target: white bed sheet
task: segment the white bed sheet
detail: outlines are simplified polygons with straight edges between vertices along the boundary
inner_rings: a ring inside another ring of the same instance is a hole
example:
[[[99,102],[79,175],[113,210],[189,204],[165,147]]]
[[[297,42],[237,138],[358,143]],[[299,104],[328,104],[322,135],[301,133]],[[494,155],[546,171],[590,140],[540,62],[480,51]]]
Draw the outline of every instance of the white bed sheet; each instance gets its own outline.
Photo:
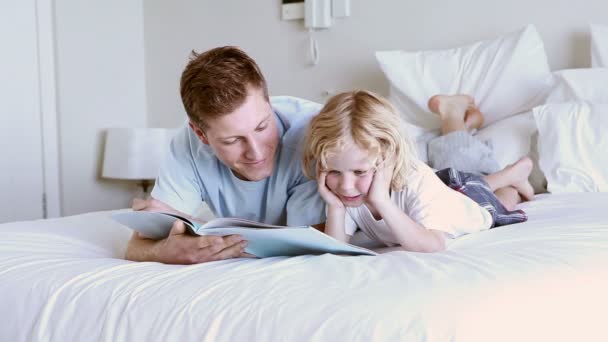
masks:
[[[455,241],[447,252],[432,254],[394,252],[375,257],[309,256],[252,260],[241,259],[186,266],[128,262],[121,259],[131,232],[109,219],[109,211],[50,220],[0,224],[0,341],[394,341],[607,341],[608,331],[604,326],[608,304],[608,193],[539,195],[535,201],[522,205],[531,218],[528,222],[467,236]]]

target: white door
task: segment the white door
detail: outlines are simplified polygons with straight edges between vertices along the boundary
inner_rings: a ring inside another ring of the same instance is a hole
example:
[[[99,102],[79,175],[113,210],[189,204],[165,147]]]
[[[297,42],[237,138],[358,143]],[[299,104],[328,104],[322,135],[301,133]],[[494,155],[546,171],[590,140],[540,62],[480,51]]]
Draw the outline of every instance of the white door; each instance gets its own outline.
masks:
[[[43,174],[40,85],[38,56],[36,0],[1,0],[0,5],[0,171],[0,222],[43,218]]]

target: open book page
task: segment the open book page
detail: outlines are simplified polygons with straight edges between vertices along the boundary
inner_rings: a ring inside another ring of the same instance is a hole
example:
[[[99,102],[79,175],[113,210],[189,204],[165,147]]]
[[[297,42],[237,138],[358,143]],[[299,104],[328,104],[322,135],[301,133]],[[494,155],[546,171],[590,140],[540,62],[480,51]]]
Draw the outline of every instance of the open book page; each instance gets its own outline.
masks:
[[[194,233],[196,228],[190,220],[176,215],[158,212],[136,211],[130,211],[112,214],[111,218],[116,221],[138,232],[144,236],[153,239],[165,239],[169,234],[172,226],[177,219],[183,220],[187,228],[187,229]]]
[[[156,212],[134,211],[136,212],[123,212],[112,215],[113,219],[152,239],[163,239],[167,237],[176,219],[182,220],[193,234],[224,236],[238,234],[248,241],[246,252],[260,257],[283,256],[292,256],[308,254],[321,254],[328,253],[352,255],[377,255],[375,252],[339,241],[323,233],[312,227],[303,226],[295,227],[288,227],[272,225],[247,220],[232,218],[220,218],[212,220],[203,225],[178,215]]]
[[[201,223],[197,222],[182,216],[175,214],[171,213],[159,212],[158,214],[166,215],[182,221],[186,224],[186,226],[190,229],[192,233],[196,233],[198,230],[202,225]]]
[[[255,228],[267,228],[271,229],[282,228],[288,228],[285,226],[267,224],[250,220],[238,218],[216,218],[212,220],[202,225],[201,225],[199,229],[220,228],[232,227]],[[291,228],[307,228],[307,226],[300,226],[298,227],[288,227]]]
[[[316,255],[328,253],[350,255],[377,255],[377,253],[367,249],[342,242],[311,227],[288,227],[269,229],[234,227],[223,227],[221,228],[208,228],[199,230],[205,235],[218,235],[223,236],[237,234],[243,236],[244,239],[248,241],[246,252],[259,257],[286,256],[294,256],[308,254],[314,254]]]

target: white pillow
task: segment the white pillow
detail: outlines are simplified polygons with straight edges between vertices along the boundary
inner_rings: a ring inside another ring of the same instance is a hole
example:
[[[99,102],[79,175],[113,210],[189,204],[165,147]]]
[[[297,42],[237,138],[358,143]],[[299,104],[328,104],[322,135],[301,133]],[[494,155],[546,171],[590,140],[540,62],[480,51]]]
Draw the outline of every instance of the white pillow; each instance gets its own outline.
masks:
[[[561,70],[553,73],[553,86],[547,97],[546,103],[558,103],[574,101],[582,101],[598,103],[608,103],[608,68],[589,68],[587,69],[575,69]]]
[[[534,116],[539,132],[538,144],[540,159],[540,166],[548,181],[548,189],[550,193],[608,191],[608,136],[608,104],[593,104],[582,102],[571,102],[560,104],[550,104],[534,108]]]
[[[591,24],[590,28],[591,34],[591,61],[592,67],[608,67],[608,26],[596,25]]]
[[[529,156],[533,162],[533,169],[529,179],[536,193],[541,193],[546,192],[546,180],[538,164],[537,137],[537,130],[532,110],[524,113],[518,114],[498,121],[490,125],[479,130],[475,136],[480,140],[490,146],[493,151],[494,156],[500,167],[503,168],[515,162],[525,155]]]
[[[427,100],[435,94],[453,94],[462,93],[472,95],[486,117],[485,126],[503,118],[528,110],[542,103],[550,85],[551,75],[542,41],[534,26],[529,25],[522,30],[491,40],[481,41],[467,46],[451,49],[413,52],[401,51],[378,51],[375,56],[390,84],[390,99],[403,115],[405,120],[426,130],[438,129],[441,125],[438,116],[427,109]]]

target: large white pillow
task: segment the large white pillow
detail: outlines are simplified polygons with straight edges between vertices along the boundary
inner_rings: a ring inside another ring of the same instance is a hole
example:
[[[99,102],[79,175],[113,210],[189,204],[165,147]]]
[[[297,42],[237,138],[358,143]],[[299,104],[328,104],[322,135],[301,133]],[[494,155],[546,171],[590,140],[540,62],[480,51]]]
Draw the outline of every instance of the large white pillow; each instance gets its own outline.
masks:
[[[591,35],[591,61],[592,67],[608,67],[608,26],[596,25],[592,24],[590,27]]]
[[[583,101],[597,103],[608,103],[608,68],[589,68],[587,69],[570,69],[557,71],[553,73],[553,85],[547,97],[546,103],[558,103],[574,101]]]
[[[549,193],[608,191],[608,137],[608,104],[592,104],[584,102],[569,102],[560,104],[550,104],[534,108],[534,116],[539,132],[538,144],[540,159],[540,166],[547,179]]]
[[[492,40],[481,41],[470,45],[452,49],[411,52],[405,51],[377,51],[376,57],[385,75],[390,83],[390,99],[401,112],[405,120],[426,130],[438,129],[441,125],[438,116],[428,111],[427,102],[430,97],[436,94],[455,94],[462,93],[472,95],[486,117],[484,125],[488,125],[502,118],[532,109],[536,105],[542,104],[551,80],[551,75],[542,40],[534,26],[529,25],[523,29]]]
[[[529,179],[536,193],[541,193],[546,192],[546,180],[539,166],[538,159],[537,141],[538,133],[532,111],[527,111],[498,121],[479,130],[475,136],[477,138],[491,147],[494,156],[500,167],[503,168],[515,162],[524,156],[529,156],[533,162],[533,169]]]

